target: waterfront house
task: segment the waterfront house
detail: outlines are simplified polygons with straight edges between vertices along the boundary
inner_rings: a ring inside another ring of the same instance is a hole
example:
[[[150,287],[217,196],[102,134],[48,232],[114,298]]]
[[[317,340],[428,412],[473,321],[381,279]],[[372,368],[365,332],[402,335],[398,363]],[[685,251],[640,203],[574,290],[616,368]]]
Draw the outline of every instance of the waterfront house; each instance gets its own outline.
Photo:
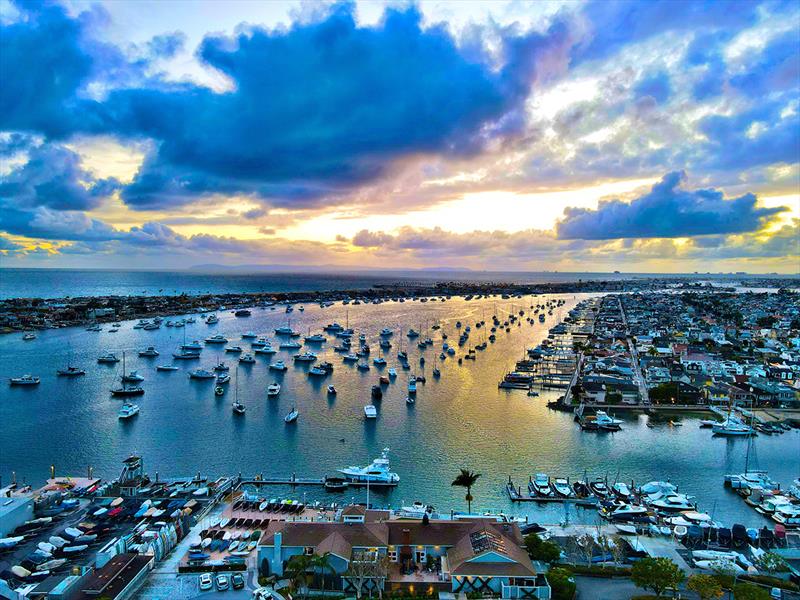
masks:
[[[341,591],[348,595],[384,590],[395,593],[432,594],[437,592],[493,594],[503,598],[550,598],[550,589],[545,577],[536,570],[522,546],[523,540],[517,525],[488,518],[474,518],[458,520],[418,519],[389,519],[389,512],[366,510],[362,507],[346,507],[333,522],[271,522],[259,541],[258,562],[260,575],[285,577],[291,557],[328,554],[332,570],[324,578],[325,589]],[[322,588],[321,573],[316,573],[309,587]]]

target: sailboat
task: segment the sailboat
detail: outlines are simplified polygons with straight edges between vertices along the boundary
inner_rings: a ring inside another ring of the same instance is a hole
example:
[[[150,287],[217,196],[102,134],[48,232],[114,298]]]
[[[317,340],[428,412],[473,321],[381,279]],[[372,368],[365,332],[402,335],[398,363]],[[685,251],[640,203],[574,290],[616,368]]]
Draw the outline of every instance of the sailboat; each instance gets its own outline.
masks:
[[[299,413],[295,407],[292,407],[292,410],[285,416],[284,421],[288,424],[293,422],[297,420]]]
[[[234,402],[232,406],[233,413],[237,415],[244,415],[246,411],[245,405],[239,401],[238,396],[238,366],[235,372],[235,397]]]
[[[71,365],[72,361],[70,359],[66,368],[57,370],[57,375],[60,376],[73,377],[87,374],[85,370]]]
[[[126,373],[126,363],[125,359],[126,357],[125,352],[123,352],[122,359],[123,367],[123,371],[121,379],[122,386],[118,388],[112,388],[111,393],[114,396],[126,397],[144,395],[144,389],[139,386],[128,386],[129,377]]]

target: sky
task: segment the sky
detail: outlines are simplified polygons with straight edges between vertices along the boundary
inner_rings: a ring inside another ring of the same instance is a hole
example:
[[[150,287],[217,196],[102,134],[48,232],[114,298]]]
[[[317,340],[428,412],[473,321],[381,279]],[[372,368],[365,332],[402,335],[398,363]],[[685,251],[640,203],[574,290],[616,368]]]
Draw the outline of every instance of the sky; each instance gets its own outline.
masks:
[[[0,0],[0,267],[176,269],[205,264],[327,266],[334,268],[470,268],[475,270],[800,273],[800,2],[683,0],[551,2],[493,1],[356,2],[159,0],[57,1]]]

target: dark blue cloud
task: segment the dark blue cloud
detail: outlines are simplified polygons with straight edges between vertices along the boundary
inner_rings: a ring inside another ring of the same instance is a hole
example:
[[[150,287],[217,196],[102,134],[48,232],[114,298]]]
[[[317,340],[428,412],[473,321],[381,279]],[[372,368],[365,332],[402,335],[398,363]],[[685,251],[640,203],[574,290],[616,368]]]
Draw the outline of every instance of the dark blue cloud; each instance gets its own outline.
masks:
[[[791,30],[769,41],[748,67],[745,72],[731,76],[730,85],[749,97],[757,98],[780,91],[790,90],[797,91],[800,87],[800,35],[795,27]]]
[[[635,83],[633,91],[637,99],[648,97],[652,98],[659,104],[666,102],[671,95],[672,91],[670,76],[665,70],[646,75]]]
[[[730,0],[723,2],[715,0],[651,0],[647,1],[627,0],[592,0],[585,5],[581,11],[590,29],[590,35],[587,40],[576,47],[573,53],[573,61],[578,62],[607,58],[619,51],[626,45],[646,40],[654,36],[672,31],[738,29],[754,23],[760,8],[759,3],[749,0]]]
[[[669,238],[752,232],[758,230],[773,216],[788,209],[784,208],[760,208],[756,206],[756,197],[751,193],[732,199],[725,199],[721,191],[710,189],[689,190],[682,188],[687,179],[684,172],[673,172],[668,174],[647,193],[629,203],[615,200],[601,202],[596,210],[580,208],[566,208],[564,219],[557,223],[557,234],[560,239],[572,239],[595,240],[629,238]]]
[[[157,144],[130,186],[123,191],[123,199],[133,208],[156,208],[184,203],[204,194],[239,193],[267,199],[274,205],[307,205],[342,194],[354,186],[381,176],[395,159],[422,153],[469,156],[481,151],[488,139],[518,134],[524,123],[523,105],[535,74],[537,53],[543,46],[566,43],[567,31],[560,21],[545,35],[507,33],[502,54],[505,63],[498,70],[489,57],[474,51],[463,53],[444,25],[422,28],[420,11],[413,7],[402,10],[388,9],[378,26],[358,27],[351,4],[336,4],[323,19],[274,30],[252,27],[233,37],[208,36],[198,50],[199,59],[228,77],[233,89],[222,94],[193,84],[170,84],[149,78],[129,84],[147,65],[132,62],[91,40],[78,19],[71,19],[60,7],[23,11],[26,18],[3,29],[5,70],[21,89],[5,89],[0,104],[8,113],[0,117],[0,130],[34,130],[52,138],[78,132],[153,139]],[[151,40],[152,53],[169,57],[179,47],[180,36],[168,35]],[[111,89],[104,100],[91,100],[83,93],[89,81],[98,81]]]
[[[794,164],[800,161],[800,116],[792,106],[795,99],[792,95],[788,94],[761,103],[741,112],[730,115],[711,115],[699,121],[698,128],[706,137],[707,141],[703,146],[703,155],[697,162],[697,166],[706,169],[724,170],[729,169],[742,169],[778,163]]]
[[[62,146],[50,144],[45,144],[27,149],[27,162],[11,170],[0,183],[0,199],[19,208],[47,207],[56,210],[89,210],[98,206],[101,200],[120,187],[119,182],[112,178],[99,180],[80,166],[81,159],[78,154]]]

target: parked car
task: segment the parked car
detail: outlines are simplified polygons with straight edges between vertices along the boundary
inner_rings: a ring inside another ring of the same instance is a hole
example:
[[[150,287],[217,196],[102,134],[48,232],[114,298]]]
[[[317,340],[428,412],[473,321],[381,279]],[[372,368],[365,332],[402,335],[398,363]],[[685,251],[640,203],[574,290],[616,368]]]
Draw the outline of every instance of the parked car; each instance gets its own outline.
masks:
[[[207,591],[213,589],[213,584],[212,577],[209,573],[201,574],[199,581],[199,586],[201,591]]]
[[[217,575],[216,580],[216,586],[218,591],[224,591],[229,589],[229,581],[227,575]]]
[[[242,589],[246,585],[243,576],[239,573],[234,573],[231,578],[231,584],[234,590]]]

